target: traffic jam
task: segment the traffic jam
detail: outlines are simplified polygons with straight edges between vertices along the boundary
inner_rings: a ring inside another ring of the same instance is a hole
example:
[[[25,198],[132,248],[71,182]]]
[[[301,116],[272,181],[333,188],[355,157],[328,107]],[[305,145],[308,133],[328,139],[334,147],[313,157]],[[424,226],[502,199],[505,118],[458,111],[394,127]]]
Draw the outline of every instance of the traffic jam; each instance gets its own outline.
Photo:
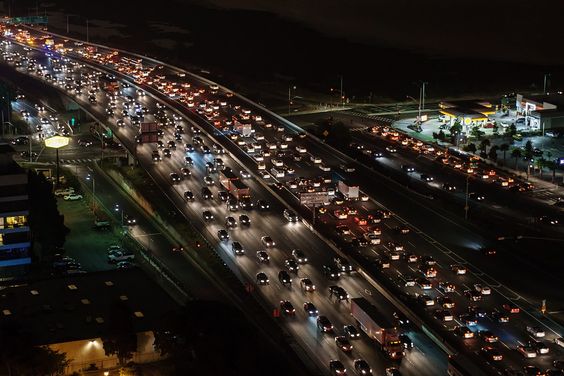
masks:
[[[27,56],[32,50],[3,52],[4,60],[22,71],[39,77],[84,102],[101,107],[112,125],[131,135],[161,173],[167,174],[171,185],[216,236],[222,249],[253,278],[259,288],[268,286],[277,278],[281,287],[299,290],[294,293],[283,291],[277,308],[280,315],[291,317],[300,309],[305,317],[314,317],[317,331],[333,333],[336,348],[345,353],[351,352],[362,331],[366,336],[363,351],[372,340],[380,344],[390,372],[414,343],[403,332],[414,331],[407,319],[393,308],[384,315],[368,301],[373,298],[356,295],[366,283],[358,272],[363,271],[393,289],[393,294],[451,339],[499,370],[520,369],[525,365],[542,369],[553,368],[562,352],[560,335],[551,330],[520,306],[518,299],[503,292],[490,281],[481,277],[481,272],[456,255],[433,244],[432,240],[368,196],[354,181],[356,170],[354,164],[336,158],[324,160],[319,156],[320,147],[308,134],[292,129],[267,113],[253,110],[234,94],[214,84],[204,84],[183,73],[89,46],[57,40],[51,36],[36,38],[23,31],[6,35],[7,40],[33,47],[51,45],[45,54],[50,60],[49,65],[41,65]],[[300,225],[302,221],[310,223],[342,252],[322,256],[322,264],[312,266],[310,252],[277,233],[260,231],[261,222],[276,216],[269,228],[285,223]],[[360,374],[370,374],[370,357],[337,358],[332,352],[328,364],[333,374],[341,374],[347,366]],[[191,125],[166,102],[149,104],[153,92],[159,93],[205,123],[206,127]],[[505,178],[468,164],[456,165],[455,159],[444,156],[445,164],[467,172],[484,174],[501,185],[514,183]],[[132,80],[130,85],[110,74],[94,70],[73,60],[74,55],[118,72]],[[321,279],[329,287],[322,304],[317,298],[302,302],[297,297],[317,296]],[[322,306],[332,309],[341,324],[339,328],[325,315]],[[305,198],[316,193],[324,202],[309,207]],[[382,129],[374,132],[385,138],[395,133]],[[264,191],[266,186],[270,196],[259,199],[255,193]],[[485,258],[495,256],[495,250],[483,249]],[[244,158],[254,164],[246,168],[238,161]],[[411,144],[432,153],[430,146]],[[263,294],[270,300],[277,294],[271,291]],[[349,307],[333,308],[334,301]],[[244,234],[245,229],[253,229],[252,234]],[[282,199],[288,206],[274,202]],[[4,51],[11,45],[3,42]],[[299,213],[309,213],[310,218]]]

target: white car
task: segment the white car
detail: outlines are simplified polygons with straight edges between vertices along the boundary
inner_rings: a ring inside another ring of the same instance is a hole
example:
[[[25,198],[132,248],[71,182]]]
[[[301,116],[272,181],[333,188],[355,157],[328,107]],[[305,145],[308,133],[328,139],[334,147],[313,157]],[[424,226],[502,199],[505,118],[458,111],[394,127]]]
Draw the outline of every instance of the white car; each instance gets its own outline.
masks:
[[[69,188],[58,189],[54,191],[54,195],[57,197],[62,197],[74,194],[75,190],[75,189],[71,187],[67,187]]]
[[[307,152],[307,149],[304,147],[299,145],[295,147],[296,151],[300,153],[302,153],[302,154]]]
[[[241,170],[240,172],[241,178],[246,179],[250,178],[251,177],[250,173],[245,170]]]
[[[381,239],[375,234],[371,232],[364,233],[364,238],[372,244],[379,244],[381,243]]]
[[[272,159],[271,161],[274,166],[278,167],[282,167],[283,165],[283,161],[279,159]]]
[[[491,288],[488,286],[483,285],[479,284],[474,284],[474,286],[475,290],[479,292],[483,295],[491,295]]]
[[[83,196],[79,194],[75,194],[74,193],[64,196],[64,200],[67,201],[74,201],[83,199]]]

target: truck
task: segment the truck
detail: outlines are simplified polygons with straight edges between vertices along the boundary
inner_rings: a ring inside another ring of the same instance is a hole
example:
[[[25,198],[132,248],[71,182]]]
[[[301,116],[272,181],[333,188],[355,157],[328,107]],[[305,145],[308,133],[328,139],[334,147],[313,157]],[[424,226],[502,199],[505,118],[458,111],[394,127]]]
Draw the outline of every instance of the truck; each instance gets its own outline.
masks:
[[[394,360],[400,360],[404,355],[404,347],[400,339],[398,331],[390,318],[387,317],[374,306],[364,298],[353,298],[351,301],[351,314],[358,323],[362,331],[366,333],[370,338],[377,342],[382,351],[390,358]]]
[[[339,180],[338,185],[338,189],[341,194],[348,200],[358,200],[359,198],[359,186],[351,183],[351,182],[344,180]]]
[[[239,200],[246,197],[250,197],[250,189],[229,169],[225,169],[219,172],[219,180],[221,185],[230,193]]]
[[[100,77],[100,81],[101,87],[106,93],[114,95],[118,93],[119,91],[119,84],[116,78],[110,75],[104,75]]]

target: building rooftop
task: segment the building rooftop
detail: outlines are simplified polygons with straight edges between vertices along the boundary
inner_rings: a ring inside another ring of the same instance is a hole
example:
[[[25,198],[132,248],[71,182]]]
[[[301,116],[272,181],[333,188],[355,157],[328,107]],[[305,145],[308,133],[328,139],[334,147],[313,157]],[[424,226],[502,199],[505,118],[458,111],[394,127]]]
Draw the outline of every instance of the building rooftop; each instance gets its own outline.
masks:
[[[537,95],[525,96],[524,94],[523,98],[533,102],[539,103],[541,104],[545,102],[548,103],[552,104],[558,107],[559,110],[564,110],[564,95],[560,94],[550,94],[546,95]]]
[[[36,281],[0,289],[0,326],[9,325],[18,325],[25,333],[29,333],[34,344],[50,344],[104,336],[109,327],[111,307],[120,302],[129,308],[133,327],[136,332],[152,330],[166,313],[176,310],[180,307],[156,284],[139,269],[131,269],[79,274]]]
[[[439,107],[447,113],[452,114],[458,116],[470,117],[474,118],[483,117],[486,115],[495,113],[495,107],[489,102],[485,100],[479,99],[473,100],[458,100],[444,101],[440,102]]]

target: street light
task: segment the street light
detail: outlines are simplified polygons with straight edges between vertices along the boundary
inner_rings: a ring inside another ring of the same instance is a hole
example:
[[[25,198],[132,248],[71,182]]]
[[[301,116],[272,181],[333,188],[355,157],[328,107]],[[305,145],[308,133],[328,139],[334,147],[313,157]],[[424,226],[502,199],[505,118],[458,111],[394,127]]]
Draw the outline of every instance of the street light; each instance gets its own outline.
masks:
[[[60,174],[59,169],[60,169],[59,162],[59,149],[68,145],[71,138],[56,135],[56,136],[51,137],[44,139],[45,146],[49,148],[54,148],[56,151],[56,179],[55,188],[57,188],[59,184],[59,178]]]
[[[290,115],[292,101],[291,90],[296,90],[297,88],[298,87],[289,85],[288,90],[288,115]]]
[[[124,214],[123,210],[120,206],[120,205],[116,203],[114,206],[114,210],[117,212],[120,212],[121,216],[121,225],[123,228],[124,224]]]

